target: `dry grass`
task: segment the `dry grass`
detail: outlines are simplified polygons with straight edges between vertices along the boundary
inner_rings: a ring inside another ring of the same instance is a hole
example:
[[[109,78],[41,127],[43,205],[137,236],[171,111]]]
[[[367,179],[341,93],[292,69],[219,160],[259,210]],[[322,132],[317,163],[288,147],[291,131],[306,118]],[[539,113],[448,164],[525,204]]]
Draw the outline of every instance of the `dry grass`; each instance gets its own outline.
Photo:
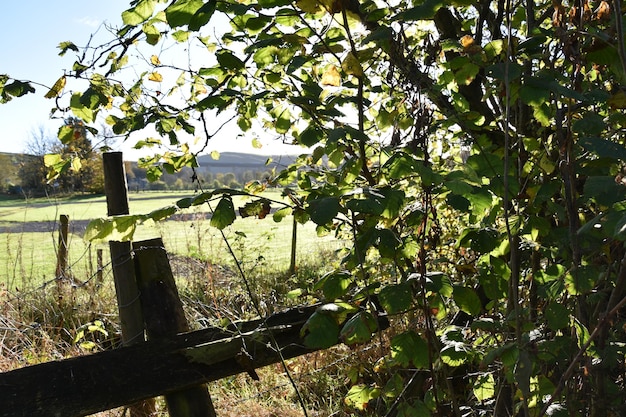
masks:
[[[97,288],[94,281],[82,287],[52,284],[30,292],[9,291],[0,284],[0,373],[35,364],[90,353],[74,341],[81,326],[100,319],[108,333],[106,337],[100,333],[86,334],[85,339],[95,343],[95,351],[119,347],[120,337],[112,278],[106,277],[103,285]],[[214,325],[221,319],[247,319],[254,315],[250,300],[242,285],[241,280],[232,269],[179,256],[172,256],[171,262],[188,319],[194,329]],[[253,381],[244,373],[211,383],[209,388],[219,417],[240,416],[247,417],[304,416],[294,388],[280,363],[257,370],[261,381]],[[356,357],[359,353],[343,347],[336,347],[328,350],[289,360],[287,367],[305,401],[308,416],[312,417],[349,415],[343,408],[342,397],[348,388],[343,371],[364,358]],[[294,303],[274,288],[290,289],[293,284],[310,282],[312,277],[305,274],[318,275],[313,266],[299,268],[301,276],[290,278],[291,284],[282,275],[250,277],[259,298],[268,301],[269,308],[279,309]],[[95,414],[104,417],[128,415],[123,408]],[[159,417],[167,415],[163,399],[157,401]]]

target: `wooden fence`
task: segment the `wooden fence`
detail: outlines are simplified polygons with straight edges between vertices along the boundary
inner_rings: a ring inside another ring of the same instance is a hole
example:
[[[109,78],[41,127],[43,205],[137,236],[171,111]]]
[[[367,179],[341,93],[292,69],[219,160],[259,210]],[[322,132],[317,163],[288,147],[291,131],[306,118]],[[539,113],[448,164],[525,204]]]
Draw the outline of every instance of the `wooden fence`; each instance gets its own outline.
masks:
[[[243,372],[255,375],[254,369],[317,350],[305,346],[302,327],[319,306],[309,306],[288,310],[262,319],[232,324],[225,328],[211,328],[190,332],[183,311],[165,249],[160,238],[135,243],[111,242],[110,246],[122,333],[123,348],[31,366],[0,374],[0,416],[11,417],[83,416],[122,406],[129,406],[133,417],[150,415],[154,410],[153,397],[164,395],[171,417],[215,416],[214,409],[205,383]],[[129,214],[121,153],[105,154],[105,182],[109,215]],[[384,318],[380,318],[379,329],[388,325]]]

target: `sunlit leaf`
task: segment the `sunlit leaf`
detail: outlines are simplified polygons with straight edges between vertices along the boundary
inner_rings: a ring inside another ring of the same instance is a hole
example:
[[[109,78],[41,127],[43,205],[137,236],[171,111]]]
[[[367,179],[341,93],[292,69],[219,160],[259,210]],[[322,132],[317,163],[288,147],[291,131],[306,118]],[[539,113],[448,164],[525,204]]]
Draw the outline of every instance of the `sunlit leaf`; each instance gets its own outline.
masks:
[[[163,76],[158,72],[153,72],[148,76],[148,80],[156,82],[162,82],[163,80]]]
[[[46,98],[55,98],[61,95],[66,83],[66,79],[65,75],[63,75],[57,80],[53,86],[44,96]]]
[[[463,311],[473,316],[478,315],[482,309],[482,304],[478,296],[475,291],[471,288],[466,287],[462,286],[455,286],[453,293],[454,300],[457,305]]]
[[[336,66],[330,64],[326,69],[322,75],[321,82],[322,85],[339,87],[341,84],[341,76]]]
[[[391,356],[393,361],[399,364],[403,367],[413,366],[418,369],[423,369],[427,368],[429,363],[428,346],[427,342],[419,335],[413,331],[406,331],[393,337],[391,341]]]
[[[284,207],[274,212],[273,216],[273,220],[276,222],[281,222],[286,216],[291,215],[293,211],[291,207]]]
[[[357,57],[353,52],[349,52],[346,56],[342,63],[342,69],[345,73],[349,75],[353,75],[359,78],[363,77],[364,74],[362,65]]]
[[[175,206],[168,206],[163,208],[162,208],[155,210],[154,210],[148,214],[149,218],[155,221],[159,221],[167,218],[171,216],[177,212],[179,207]]]
[[[133,26],[138,25],[146,20],[152,16],[156,2],[156,0],[140,0],[135,7],[122,12],[122,20],[124,24]]]
[[[379,397],[381,393],[380,389],[376,387],[362,384],[352,386],[346,395],[344,400],[346,404],[351,407],[355,408],[359,410],[365,410],[368,408],[369,402]]]
[[[242,218],[253,216],[255,216],[260,219],[263,219],[270,213],[271,209],[270,201],[265,199],[261,199],[246,203],[244,206],[239,208],[239,212]]]
[[[61,42],[58,46],[59,50],[60,48],[59,56],[64,56],[68,50],[71,50],[75,52],[79,52],[79,49],[73,42],[67,41],[63,42]]]
[[[83,120],[87,123],[90,123],[94,121],[95,111],[88,108],[81,103],[81,97],[82,97],[81,93],[74,93],[71,98],[70,103],[70,107],[75,116]]]
[[[165,9],[165,14],[168,22],[171,27],[174,28],[190,24],[195,14],[201,9],[204,4],[203,0],[177,0]]]
[[[330,301],[340,298],[346,294],[348,289],[354,282],[354,277],[347,271],[334,271],[324,275],[314,287],[315,290],[322,289],[326,299]]]
[[[222,197],[216,207],[213,213],[210,221],[210,225],[217,228],[221,230],[228,226],[232,224],[236,218],[236,214],[232,200],[230,197]]]
[[[476,397],[479,401],[484,401],[493,398],[495,394],[495,381],[491,372],[486,374],[482,374],[478,376],[474,385],[473,392]]]

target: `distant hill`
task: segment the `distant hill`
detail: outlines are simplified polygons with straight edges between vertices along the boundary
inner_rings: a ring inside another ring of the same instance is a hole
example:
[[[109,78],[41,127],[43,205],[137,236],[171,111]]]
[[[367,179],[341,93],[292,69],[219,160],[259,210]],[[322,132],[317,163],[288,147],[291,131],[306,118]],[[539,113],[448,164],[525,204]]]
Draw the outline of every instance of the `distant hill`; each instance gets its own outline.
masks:
[[[198,174],[234,174],[241,183],[245,173],[260,173],[270,171],[274,168],[279,171],[296,161],[297,155],[276,155],[270,156],[232,152],[225,152],[220,154],[219,159],[213,159],[209,154],[198,157],[199,166],[196,170]],[[22,185],[18,174],[21,165],[32,160],[35,156],[23,154],[7,153],[0,152],[0,164],[4,169],[0,171],[0,192],[5,192],[11,185]],[[132,178],[145,178],[145,170],[137,169],[137,162],[128,161],[127,174],[129,166],[135,173]],[[186,182],[191,175],[184,169],[178,176],[184,178]]]
[[[293,163],[297,157],[296,155],[278,155],[270,156],[233,152],[225,152],[220,154],[219,159],[214,159],[209,155],[203,155],[198,158],[198,162],[200,166],[198,172],[225,173],[231,172],[237,174],[246,171],[254,171],[271,170],[273,167],[279,170]]]

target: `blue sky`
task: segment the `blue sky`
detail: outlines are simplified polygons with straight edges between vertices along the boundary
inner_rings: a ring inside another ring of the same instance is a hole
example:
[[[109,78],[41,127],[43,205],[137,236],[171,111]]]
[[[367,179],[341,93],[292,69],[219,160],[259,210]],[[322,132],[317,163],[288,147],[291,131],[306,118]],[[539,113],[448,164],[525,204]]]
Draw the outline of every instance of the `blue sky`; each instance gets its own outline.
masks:
[[[78,45],[86,44],[91,33],[95,32],[104,20],[118,26],[121,22],[121,12],[127,8],[129,1],[124,0],[91,1],[65,0],[61,1],[37,0],[3,1],[3,17],[0,29],[0,73],[22,80],[30,80],[50,86],[63,74],[63,70],[71,68],[74,58],[70,52],[64,57],[58,57],[59,42],[71,40]],[[31,132],[44,126],[54,133],[59,125],[58,121],[53,123],[48,121],[49,112],[54,103],[42,96],[48,91],[45,87],[37,86],[36,92],[0,105],[0,152],[22,152],[25,148],[25,143],[31,136]]]
[[[58,56],[58,46],[60,42],[71,41],[80,46],[85,45],[92,33],[98,31],[102,39],[110,39],[102,26],[103,21],[115,27],[121,26],[121,13],[128,8],[130,0],[89,1],[83,0],[23,0],[2,2],[3,17],[0,28],[0,74],[6,74],[17,79],[34,81],[48,87],[36,86],[36,92],[0,105],[0,152],[23,152],[26,148],[25,144],[42,126],[54,136],[61,122],[49,120],[49,112],[55,103],[42,97],[66,69],[71,68],[75,58],[71,50],[63,57]],[[221,152],[235,151],[266,154],[279,153],[300,153],[299,148],[280,146],[275,140],[265,139],[263,148],[259,150],[252,148],[250,139],[233,139],[237,132],[232,130],[225,134],[225,138],[216,137],[207,151],[217,150]],[[135,159],[140,155],[129,151],[131,144],[120,145],[128,159]]]

